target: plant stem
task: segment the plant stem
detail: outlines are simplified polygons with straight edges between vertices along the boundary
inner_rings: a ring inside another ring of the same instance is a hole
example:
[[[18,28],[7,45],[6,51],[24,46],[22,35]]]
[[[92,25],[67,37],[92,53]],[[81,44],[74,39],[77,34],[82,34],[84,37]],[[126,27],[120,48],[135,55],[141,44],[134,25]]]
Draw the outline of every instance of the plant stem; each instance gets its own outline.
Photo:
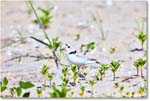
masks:
[[[139,69],[137,67],[137,76],[139,76]]]
[[[141,77],[143,78],[144,77],[143,74],[143,70],[141,68]]]
[[[48,40],[49,44],[51,44],[51,42],[45,30],[44,26],[41,22],[33,6],[31,1],[29,0],[29,3],[37,19],[39,24],[40,24],[41,27],[44,33],[46,39]]]
[[[74,78],[74,87],[76,84],[76,80]]]
[[[50,81],[50,89],[51,87],[51,79]]]
[[[113,74],[113,81],[115,81],[115,71]]]
[[[102,76],[101,74],[100,80],[104,80],[102,78]]]
[[[93,87],[92,85],[91,97],[93,97]]]
[[[144,47],[143,49],[143,43],[141,43],[142,49],[143,51]]]

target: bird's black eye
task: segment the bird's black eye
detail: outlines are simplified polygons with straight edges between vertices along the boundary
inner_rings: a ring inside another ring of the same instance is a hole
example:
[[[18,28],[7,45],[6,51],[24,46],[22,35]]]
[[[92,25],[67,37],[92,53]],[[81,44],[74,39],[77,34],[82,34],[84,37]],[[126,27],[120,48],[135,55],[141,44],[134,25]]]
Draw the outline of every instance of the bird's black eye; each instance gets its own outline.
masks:
[[[71,47],[67,44],[65,45],[69,48]]]

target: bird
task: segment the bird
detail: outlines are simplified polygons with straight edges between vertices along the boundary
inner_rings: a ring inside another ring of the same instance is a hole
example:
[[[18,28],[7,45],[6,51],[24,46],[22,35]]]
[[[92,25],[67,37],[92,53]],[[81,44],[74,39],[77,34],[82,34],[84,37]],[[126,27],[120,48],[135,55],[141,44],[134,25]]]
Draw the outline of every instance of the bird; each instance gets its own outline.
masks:
[[[76,49],[72,48],[71,47],[70,45],[66,44],[66,56],[69,62],[78,66],[82,66],[95,63],[100,64],[100,62],[99,62],[95,59],[91,59],[84,56],[82,56],[78,54]]]

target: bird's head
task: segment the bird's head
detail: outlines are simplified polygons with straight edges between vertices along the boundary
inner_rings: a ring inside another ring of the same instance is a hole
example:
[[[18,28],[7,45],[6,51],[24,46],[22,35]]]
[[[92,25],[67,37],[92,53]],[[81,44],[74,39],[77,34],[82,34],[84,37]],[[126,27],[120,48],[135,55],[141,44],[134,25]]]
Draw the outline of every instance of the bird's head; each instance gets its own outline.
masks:
[[[69,54],[73,52],[76,52],[76,50],[72,48],[71,47],[70,45],[66,44],[66,46],[64,50],[65,50],[67,54]]]

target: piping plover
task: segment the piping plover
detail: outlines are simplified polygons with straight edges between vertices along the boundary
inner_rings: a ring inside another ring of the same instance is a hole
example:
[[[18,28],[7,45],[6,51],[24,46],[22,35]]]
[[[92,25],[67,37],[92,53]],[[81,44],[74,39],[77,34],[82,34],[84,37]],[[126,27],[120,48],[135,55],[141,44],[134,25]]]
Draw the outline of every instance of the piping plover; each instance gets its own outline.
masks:
[[[78,66],[82,66],[94,63],[100,64],[100,62],[99,62],[95,59],[90,59],[84,56],[82,56],[78,54],[77,55],[77,50],[72,48],[67,44],[66,45],[67,49],[66,47],[66,56],[69,62]]]

